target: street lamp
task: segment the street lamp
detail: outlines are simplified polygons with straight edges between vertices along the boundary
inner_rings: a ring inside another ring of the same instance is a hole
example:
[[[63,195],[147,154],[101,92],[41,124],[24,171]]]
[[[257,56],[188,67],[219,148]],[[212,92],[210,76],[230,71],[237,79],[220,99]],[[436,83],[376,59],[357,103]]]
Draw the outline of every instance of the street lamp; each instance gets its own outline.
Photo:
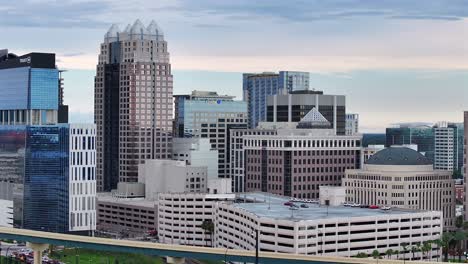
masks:
[[[256,252],[255,259],[255,264],[258,264],[259,262],[259,246],[258,233],[258,229],[255,229],[254,231],[253,229],[251,234],[252,236],[255,235],[255,254]]]

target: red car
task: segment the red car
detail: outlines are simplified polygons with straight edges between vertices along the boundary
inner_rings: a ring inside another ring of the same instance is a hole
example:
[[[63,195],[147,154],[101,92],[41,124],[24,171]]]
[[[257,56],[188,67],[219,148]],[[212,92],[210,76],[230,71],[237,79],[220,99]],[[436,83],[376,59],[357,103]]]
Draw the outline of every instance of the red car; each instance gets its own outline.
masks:
[[[377,209],[380,207],[376,205],[370,205],[369,208],[372,209]]]

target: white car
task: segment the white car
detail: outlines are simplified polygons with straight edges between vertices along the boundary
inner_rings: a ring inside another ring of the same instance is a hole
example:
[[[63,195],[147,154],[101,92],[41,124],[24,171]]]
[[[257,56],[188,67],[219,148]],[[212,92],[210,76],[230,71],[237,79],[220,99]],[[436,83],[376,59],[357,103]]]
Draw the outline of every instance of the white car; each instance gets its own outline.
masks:
[[[383,210],[389,210],[392,208],[388,206],[384,206],[380,208]]]
[[[350,206],[353,207],[359,207],[362,206],[358,203],[354,203]]]

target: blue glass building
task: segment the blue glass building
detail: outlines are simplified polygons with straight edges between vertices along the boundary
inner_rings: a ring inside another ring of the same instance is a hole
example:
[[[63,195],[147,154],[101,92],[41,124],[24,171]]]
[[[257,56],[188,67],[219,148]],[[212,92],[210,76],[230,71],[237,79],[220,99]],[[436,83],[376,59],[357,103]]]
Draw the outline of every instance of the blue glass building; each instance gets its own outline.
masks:
[[[57,124],[57,120],[59,105],[59,72],[55,65],[55,54],[33,53],[19,56],[9,53],[1,53],[0,58],[0,188],[0,199],[13,201],[13,226],[20,228],[66,233],[69,229],[68,213],[69,209],[69,124]]]
[[[249,118],[248,122],[249,128],[255,128],[259,122],[266,121],[267,119],[267,97],[271,95],[284,94],[295,91],[309,90],[309,72],[281,71],[278,73],[262,73],[258,74],[246,73],[243,74],[243,100],[247,102],[248,106],[248,114]]]
[[[0,96],[0,125],[37,125],[56,124],[59,107],[59,72],[55,65],[55,54],[35,53],[31,53],[23,56],[17,56],[13,54],[8,54],[0,57]]]

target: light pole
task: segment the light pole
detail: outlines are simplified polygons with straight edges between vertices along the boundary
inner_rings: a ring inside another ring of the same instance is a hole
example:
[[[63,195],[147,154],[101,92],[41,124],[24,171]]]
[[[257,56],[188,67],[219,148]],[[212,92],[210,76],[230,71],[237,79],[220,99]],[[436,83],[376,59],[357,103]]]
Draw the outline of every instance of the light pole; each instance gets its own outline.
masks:
[[[255,264],[258,264],[259,262],[259,246],[258,233],[258,229],[254,229],[256,230],[252,230],[252,236],[255,235]]]

